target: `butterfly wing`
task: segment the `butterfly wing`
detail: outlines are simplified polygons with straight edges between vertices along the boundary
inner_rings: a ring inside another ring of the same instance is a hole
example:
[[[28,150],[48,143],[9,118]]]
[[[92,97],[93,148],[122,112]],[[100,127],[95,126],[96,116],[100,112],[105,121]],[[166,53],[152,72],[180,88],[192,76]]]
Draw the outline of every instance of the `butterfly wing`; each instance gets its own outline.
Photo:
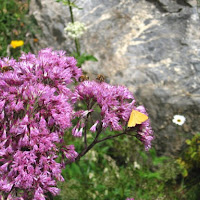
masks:
[[[135,112],[134,111],[136,110],[132,110],[128,123],[128,127],[134,127],[136,125]]]
[[[128,127],[135,127],[136,124],[140,124],[144,122],[148,119],[148,116],[138,111],[134,110],[132,110],[128,123]]]
[[[140,124],[144,122],[148,119],[148,116],[138,111],[135,111],[136,123],[136,124]]]

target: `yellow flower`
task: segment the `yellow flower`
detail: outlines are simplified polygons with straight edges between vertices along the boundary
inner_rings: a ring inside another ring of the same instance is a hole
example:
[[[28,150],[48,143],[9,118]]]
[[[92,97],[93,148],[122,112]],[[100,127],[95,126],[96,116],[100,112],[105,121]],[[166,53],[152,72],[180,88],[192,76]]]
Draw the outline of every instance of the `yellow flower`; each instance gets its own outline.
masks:
[[[14,48],[19,47],[24,45],[24,41],[22,40],[12,40],[10,45]]]

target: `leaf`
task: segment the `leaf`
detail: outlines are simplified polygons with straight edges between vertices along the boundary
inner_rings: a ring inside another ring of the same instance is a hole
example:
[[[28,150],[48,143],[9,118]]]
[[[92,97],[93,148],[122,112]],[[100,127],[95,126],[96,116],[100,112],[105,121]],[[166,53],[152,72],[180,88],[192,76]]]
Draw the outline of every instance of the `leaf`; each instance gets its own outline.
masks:
[[[79,66],[80,67],[83,63],[84,65],[85,61],[92,61],[97,62],[98,61],[97,58],[96,59],[93,55],[89,54],[86,54],[84,53],[79,56],[77,53],[73,53],[75,54],[71,54],[76,58],[77,62],[77,66]]]
[[[197,152],[193,152],[191,155],[191,158],[194,158],[197,154]]]
[[[160,156],[162,157],[155,157],[153,160],[153,165],[157,166],[158,165],[162,163],[166,160],[168,160],[168,158],[164,156]]]
[[[182,173],[182,174],[184,177],[188,176],[188,172],[185,168]]]
[[[188,139],[184,142],[186,142],[186,144],[190,145],[191,144],[191,140]]]

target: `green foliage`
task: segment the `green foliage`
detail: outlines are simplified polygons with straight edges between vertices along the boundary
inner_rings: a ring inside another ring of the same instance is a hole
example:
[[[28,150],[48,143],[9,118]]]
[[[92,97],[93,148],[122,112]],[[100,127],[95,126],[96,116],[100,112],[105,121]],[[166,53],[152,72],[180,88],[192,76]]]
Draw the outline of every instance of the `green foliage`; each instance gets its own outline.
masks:
[[[180,165],[183,171],[182,174],[184,177],[188,176],[189,171],[196,170],[200,168],[200,133],[198,133],[190,140],[188,139],[186,140],[187,148],[185,149],[181,158],[177,159],[177,161]]]
[[[1,23],[0,30],[0,57],[5,57],[10,55],[16,58],[21,54],[21,51],[27,52],[30,51],[30,46],[28,41],[33,34],[34,30],[34,26],[32,26],[30,18],[27,17],[26,14],[28,11],[28,1],[24,2],[25,1],[15,0],[0,0],[0,25]],[[18,47],[14,49],[9,46],[12,40],[22,40],[24,41],[24,45],[22,47]]]
[[[56,197],[57,200],[73,200],[77,199],[85,200],[89,199],[106,200],[124,200],[128,197],[133,197],[138,200],[174,199],[175,200],[184,199],[184,197],[178,190],[182,188],[176,185],[176,180],[177,174],[179,174],[180,170],[177,164],[174,160],[163,156],[161,157],[157,157],[155,149],[151,149],[149,152],[145,152],[143,145],[139,143],[136,139],[124,137],[120,137],[113,140],[108,140],[102,143],[98,144],[82,158],[79,162],[68,165],[63,171],[63,175],[66,181],[66,182],[60,184],[61,192],[60,196]],[[80,138],[75,144],[78,148],[82,142]],[[174,187],[178,187],[176,192],[174,191]],[[94,133],[88,135],[92,138]],[[111,133],[107,130],[106,135]]]
[[[192,139],[187,139],[186,142],[187,146],[183,152],[180,158],[177,159],[177,163],[180,165],[182,172],[182,176],[185,177],[185,187],[187,198],[191,200],[195,200],[199,198],[200,194],[200,176],[199,172],[200,168],[200,133],[198,133],[191,138]]]
[[[71,54],[76,58],[77,62],[77,66],[79,66],[80,67],[83,63],[84,65],[85,61],[92,61],[97,62],[98,61],[97,58],[96,58],[92,55],[84,53],[80,55],[77,54],[77,53],[73,53],[75,54]]]
[[[94,62],[98,61],[97,58],[96,58],[92,55],[85,53],[81,53],[81,47],[80,42],[78,37],[76,38],[74,38],[74,42],[76,49],[76,51],[71,55],[74,56],[76,58],[77,62],[77,66],[81,67],[81,65],[85,63],[87,61],[94,61]],[[56,0],[56,2],[61,2],[65,5],[69,7],[70,17],[71,17],[71,21],[74,25],[74,17],[73,8],[81,9],[83,9],[79,7],[75,4],[76,0],[73,1],[73,2],[70,0]]]

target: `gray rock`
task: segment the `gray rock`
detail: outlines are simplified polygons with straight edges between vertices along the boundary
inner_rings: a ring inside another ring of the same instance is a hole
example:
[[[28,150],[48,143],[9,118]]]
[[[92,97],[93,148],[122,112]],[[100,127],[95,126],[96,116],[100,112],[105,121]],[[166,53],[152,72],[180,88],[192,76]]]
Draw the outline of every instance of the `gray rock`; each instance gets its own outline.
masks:
[[[87,62],[82,68],[89,73],[101,73],[108,76],[110,83],[115,84],[126,85],[130,90],[134,92],[136,98],[140,103],[145,105],[150,115],[156,138],[154,144],[157,149],[163,154],[175,154],[179,152],[185,139],[200,131],[200,33],[200,22],[199,11],[196,0],[105,0],[99,1],[95,0],[81,0],[77,3],[83,10],[74,9],[74,13],[76,20],[83,22],[87,25],[87,32],[81,40],[82,52],[86,52],[92,54],[98,58],[99,62]],[[32,0],[30,6],[30,12],[36,19],[43,32],[38,46],[34,46],[35,51],[41,48],[52,46],[55,49],[63,49],[69,52],[73,51],[74,45],[70,39],[64,36],[63,27],[70,21],[68,8],[52,0]],[[185,115],[186,119],[186,123],[182,126],[178,127],[172,123],[172,119],[175,114]]]

